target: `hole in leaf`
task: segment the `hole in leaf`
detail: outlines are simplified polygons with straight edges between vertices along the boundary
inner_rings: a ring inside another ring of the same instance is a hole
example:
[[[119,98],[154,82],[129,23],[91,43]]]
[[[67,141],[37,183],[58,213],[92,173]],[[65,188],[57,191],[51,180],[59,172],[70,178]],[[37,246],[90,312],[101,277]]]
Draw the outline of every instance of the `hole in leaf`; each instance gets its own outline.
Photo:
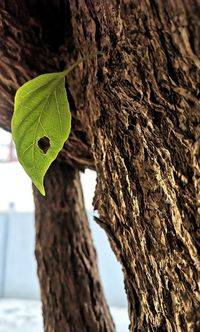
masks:
[[[45,155],[46,154],[50,147],[50,141],[48,137],[45,136],[41,138],[38,140],[38,146],[42,151]]]

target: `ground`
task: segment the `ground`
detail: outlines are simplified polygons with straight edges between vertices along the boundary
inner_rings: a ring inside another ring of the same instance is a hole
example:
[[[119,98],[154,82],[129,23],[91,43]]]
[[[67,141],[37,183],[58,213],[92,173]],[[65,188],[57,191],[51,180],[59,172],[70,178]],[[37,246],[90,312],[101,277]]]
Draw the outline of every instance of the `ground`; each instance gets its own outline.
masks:
[[[21,300],[5,299],[0,299],[0,332],[43,332],[42,322],[41,305],[40,301]],[[112,307],[111,310],[117,329],[117,332],[128,332],[128,326],[129,322],[126,308],[120,308]]]

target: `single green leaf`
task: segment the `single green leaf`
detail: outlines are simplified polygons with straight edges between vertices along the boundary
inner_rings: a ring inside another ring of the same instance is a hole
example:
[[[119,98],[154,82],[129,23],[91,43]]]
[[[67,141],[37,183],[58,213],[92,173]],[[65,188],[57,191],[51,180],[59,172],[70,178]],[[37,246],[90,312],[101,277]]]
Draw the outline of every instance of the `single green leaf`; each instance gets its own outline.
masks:
[[[16,147],[18,159],[27,173],[31,178],[34,184],[44,196],[45,192],[43,182],[44,176],[50,165],[55,159],[62,148],[69,135],[71,127],[71,116],[65,86],[65,79],[66,71],[41,75],[29,81],[19,88],[15,96],[15,100],[14,113],[11,124],[13,137]],[[46,147],[42,148],[43,143]]]

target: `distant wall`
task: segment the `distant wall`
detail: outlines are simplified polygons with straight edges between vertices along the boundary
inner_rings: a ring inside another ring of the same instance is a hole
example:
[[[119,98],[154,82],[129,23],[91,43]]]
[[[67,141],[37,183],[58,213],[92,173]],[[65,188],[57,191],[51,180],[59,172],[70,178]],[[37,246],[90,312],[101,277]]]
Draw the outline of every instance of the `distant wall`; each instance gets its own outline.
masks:
[[[35,235],[34,228],[34,218],[32,213],[23,213],[9,212],[7,213],[0,214],[0,287],[0,296],[3,297],[21,298],[40,299],[38,281],[36,275],[36,263],[34,255],[34,239]]]
[[[22,213],[11,211],[4,213],[0,213],[0,297],[17,298],[39,299],[40,296],[36,270],[36,263],[34,255],[34,240],[35,236],[34,223],[34,217],[32,213]],[[123,278],[120,266],[110,248],[108,241],[104,232],[93,220],[92,213],[89,213],[90,224],[98,256],[100,273],[106,295],[109,305],[116,306],[126,306],[126,298],[123,283]]]

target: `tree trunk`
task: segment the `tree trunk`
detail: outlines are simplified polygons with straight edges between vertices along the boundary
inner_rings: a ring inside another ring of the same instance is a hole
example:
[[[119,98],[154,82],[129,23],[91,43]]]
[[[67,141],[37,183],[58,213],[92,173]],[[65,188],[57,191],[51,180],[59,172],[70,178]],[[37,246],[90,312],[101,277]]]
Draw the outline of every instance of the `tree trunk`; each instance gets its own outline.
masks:
[[[80,181],[78,171],[62,163],[56,162],[51,167],[45,180],[46,197],[41,196],[37,189],[34,190],[36,213],[36,255],[38,266],[38,273],[40,282],[45,332],[62,332],[81,331],[86,332],[103,331],[114,331],[114,327],[103,294],[99,278],[96,260],[96,254],[93,246],[90,232],[84,207]]]
[[[131,322],[130,331],[200,331],[199,291],[198,284],[199,262],[198,258],[199,238],[198,190],[199,180],[199,143],[200,105],[199,101],[200,63],[199,59],[200,49],[199,21],[200,5],[197,1],[121,1],[120,6],[114,1],[70,1],[70,5],[74,43],[77,49],[91,51],[92,47],[105,50],[106,55],[105,60],[100,60],[98,68],[87,65],[68,78],[68,83],[76,108],[80,110],[84,119],[83,126],[87,127],[95,160],[97,175],[97,184],[94,205],[99,213],[98,221],[108,235],[113,249],[123,266],[129,305],[129,313]],[[80,81],[86,82],[83,90],[82,86],[74,83]]]
[[[67,88],[74,121],[71,139],[66,144],[60,157],[79,167],[86,166],[95,167],[97,172],[97,184],[94,205],[99,212],[98,222],[105,230],[109,237],[113,249],[123,267],[128,298],[131,324],[130,331],[200,331],[199,298],[199,261],[198,257],[199,243],[199,163],[200,85],[200,36],[199,27],[200,5],[199,0],[169,0],[165,1],[145,0],[117,0],[92,1],[88,0],[66,1],[57,1],[67,19],[67,29],[57,61],[64,61],[64,65],[80,54],[89,54],[102,48],[106,54],[105,58],[99,60],[98,65],[95,60],[80,66],[67,78]]]
[[[46,198],[42,197],[36,189],[34,190],[36,213],[36,254],[38,265],[38,273],[40,282],[45,332],[92,332],[97,331],[111,332],[115,330],[103,293],[98,272],[96,255],[88,223],[84,206],[78,170],[82,170],[87,166],[94,169],[94,162],[91,151],[89,151],[87,141],[81,142],[80,122],[73,118],[73,132],[66,148],[62,152],[58,159],[67,159],[67,163],[55,162],[50,169],[48,175],[45,180],[47,192]],[[66,10],[63,11],[63,4],[59,7],[53,1],[48,3],[48,7],[44,1],[37,4],[33,1],[10,1],[1,1],[0,6],[0,54],[1,58],[0,69],[0,126],[10,131],[10,123],[13,110],[13,99],[16,89],[27,80],[41,73],[62,70],[61,65],[56,52],[61,38],[66,32],[67,27],[62,17],[66,18]],[[58,25],[48,21],[48,16],[59,21]],[[56,29],[54,34],[49,31],[52,25]]]

